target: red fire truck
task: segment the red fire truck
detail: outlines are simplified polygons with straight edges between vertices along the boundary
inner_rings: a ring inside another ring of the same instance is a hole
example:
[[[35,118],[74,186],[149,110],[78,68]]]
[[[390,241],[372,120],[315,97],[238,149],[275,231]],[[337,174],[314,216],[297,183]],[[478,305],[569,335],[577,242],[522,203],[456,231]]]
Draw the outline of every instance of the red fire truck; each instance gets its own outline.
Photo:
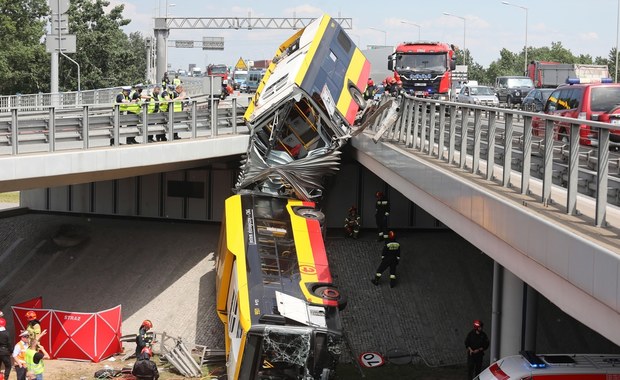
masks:
[[[394,53],[388,56],[388,69],[394,71],[394,77],[402,82],[403,90],[415,96],[427,97],[445,100],[449,100],[452,79],[451,75],[456,66],[454,55],[454,46],[446,43],[436,42],[416,41],[418,42],[405,42],[398,45],[395,49]]]
[[[207,68],[207,75],[212,76],[210,75],[222,77],[222,81],[229,79],[228,78],[228,67],[224,64],[209,64]]]

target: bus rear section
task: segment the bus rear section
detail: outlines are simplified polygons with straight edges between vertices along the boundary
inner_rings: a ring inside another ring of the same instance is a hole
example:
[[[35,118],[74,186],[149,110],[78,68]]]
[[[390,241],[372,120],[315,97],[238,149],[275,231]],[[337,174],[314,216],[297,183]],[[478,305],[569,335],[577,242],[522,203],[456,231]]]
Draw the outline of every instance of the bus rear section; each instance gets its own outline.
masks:
[[[338,23],[328,16],[324,15],[293,35],[281,45],[262,79],[244,117],[252,132],[248,156],[249,165],[244,165],[237,187],[278,195],[292,196],[301,199],[311,200],[321,196],[320,177],[335,171],[333,164],[339,160],[336,150],[346,143],[358,112],[365,104],[362,94],[370,72],[370,63]]]
[[[232,196],[226,200],[218,251],[216,287],[218,315],[225,327],[228,379],[327,379],[333,373],[342,349],[342,330],[339,312],[346,301],[333,284],[324,245],[322,231],[323,214],[311,202],[247,193]]]
[[[620,355],[572,354],[538,354],[528,351],[523,351],[518,355],[508,356],[493,363],[473,380],[620,380]]]

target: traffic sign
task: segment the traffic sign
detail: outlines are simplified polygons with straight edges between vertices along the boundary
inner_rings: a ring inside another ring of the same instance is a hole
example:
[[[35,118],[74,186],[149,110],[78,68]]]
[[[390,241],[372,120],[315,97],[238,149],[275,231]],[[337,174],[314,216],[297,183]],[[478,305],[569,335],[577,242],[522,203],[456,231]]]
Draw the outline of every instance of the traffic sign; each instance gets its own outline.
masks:
[[[235,69],[242,70],[248,70],[247,64],[246,64],[244,60],[240,57],[235,66]]]
[[[57,34],[67,34],[69,31],[69,24],[68,15],[66,14],[62,14],[62,15],[51,17],[50,23],[53,25],[51,26],[52,32],[51,34],[59,35]]]
[[[76,53],[76,35],[64,34],[60,37],[57,35],[49,35],[49,33],[46,37],[46,51],[49,53],[59,52],[66,53]]]
[[[222,37],[203,37],[203,47],[202,45],[203,50],[224,50],[224,38]]]
[[[365,352],[361,354],[360,353],[359,360],[360,362],[364,367],[369,368],[377,367],[381,366],[385,364],[385,360],[382,356],[382,355],[376,352]]]
[[[62,14],[66,13],[69,9],[70,4],[69,0],[50,0],[49,5],[52,15],[57,14]]]
[[[194,46],[194,41],[192,40],[176,40],[175,43],[175,47],[178,48],[193,48]]]

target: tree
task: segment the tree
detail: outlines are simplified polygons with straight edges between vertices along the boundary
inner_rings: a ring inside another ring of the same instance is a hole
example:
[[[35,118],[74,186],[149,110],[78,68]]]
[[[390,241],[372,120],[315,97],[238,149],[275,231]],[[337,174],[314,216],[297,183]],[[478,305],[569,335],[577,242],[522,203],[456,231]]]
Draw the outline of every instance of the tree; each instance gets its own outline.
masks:
[[[129,37],[120,29],[132,21],[122,17],[124,5],[115,6],[106,14],[105,7],[109,6],[110,2],[106,0],[72,0],[69,12],[69,28],[71,33],[76,35],[77,43],[77,52],[72,58],[80,64],[82,89],[91,89],[112,87],[135,84],[144,81],[146,70],[146,44],[140,33],[134,33]],[[64,91],[77,89],[77,69],[75,65],[66,59],[62,59],[60,86]]]
[[[49,55],[45,51],[45,46],[40,42],[46,31],[47,17],[49,13],[46,0],[0,0],[0,52],[0,94],[31,93],[37,93],[49,89],[50,70],[49,65]]]

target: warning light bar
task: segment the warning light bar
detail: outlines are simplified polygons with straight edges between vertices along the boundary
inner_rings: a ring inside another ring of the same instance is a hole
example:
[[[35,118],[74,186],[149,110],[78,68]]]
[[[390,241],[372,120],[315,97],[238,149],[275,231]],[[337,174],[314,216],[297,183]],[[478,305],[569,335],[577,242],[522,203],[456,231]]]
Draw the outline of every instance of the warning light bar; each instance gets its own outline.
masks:
[[[597,83],[613,83],[613,79],[611,78],[598,78],[594,79],[590,78],[576,78],[570,77],[566,79],[566,83],[570,85],[575,84]]]
[[[530,351],[520,351],[520,353],[524,359],[526,359],[531,367],[534,368],[542,368],[546,367],[546,363],[537,355],[534,352]]]

